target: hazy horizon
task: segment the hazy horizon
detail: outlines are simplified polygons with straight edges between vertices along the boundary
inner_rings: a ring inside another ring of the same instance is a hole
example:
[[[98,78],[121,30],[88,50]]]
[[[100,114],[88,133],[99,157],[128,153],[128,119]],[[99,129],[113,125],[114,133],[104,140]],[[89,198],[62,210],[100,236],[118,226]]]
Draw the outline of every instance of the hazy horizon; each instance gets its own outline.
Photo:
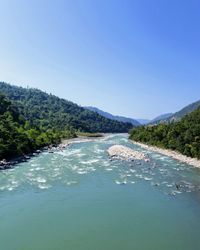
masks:
[[[189,103],[187,103],[178,110],[176,110],[172,112],[169,111],[169,112],[157,114],[156,116],[150,118],[142,117],[127,116],[122,114],[117,113],[113,113],[108,110],[106,110],[102,108],[92,105],[83,105],[79,103],[76,103],[77,104],[82,107],[91,107],[98,108],[98,109],[111,114],[115,116],[123,116],[129,118],[131,118],[137,120],[149,120],[149,121],[154,119],[161,115],[167,114],[170,113],[174,113],[178,111],[179,111],[186,106],[195,102],[199,100],[199,99]],[[29,85],[23,84],[14,84],[10,82],[6,82],[2,80],[0,80],[2,82],[4,82],[13,85],[25,88],[36,88],[40,90],[49,94],[51,94],[56,95],[53,92],[48,92],[47,90],[39,88],[40,87],[34,87]],[[57,97],[62,98],[68,101],[74,102],[75,103],[74,101],[61,96],[58,96],[57,94]]]
[[[200,22],[199,10],[200,3],[194,0],[187,2],[173,1],[128,1],[93,1],[89,0],[81,1],[38,1],[8,1],[2,0],[0,4],[0,30],[2,39],[0,41],[1,54],[0,69],[0,77],[2,81],[17,85],[34,87],[84,106],[93,106],[113,114],[138,119],[152,119],[159,115],[178,111],[185,106],[200,99],[199,95],[200,91],[200,34],[199,30]]]

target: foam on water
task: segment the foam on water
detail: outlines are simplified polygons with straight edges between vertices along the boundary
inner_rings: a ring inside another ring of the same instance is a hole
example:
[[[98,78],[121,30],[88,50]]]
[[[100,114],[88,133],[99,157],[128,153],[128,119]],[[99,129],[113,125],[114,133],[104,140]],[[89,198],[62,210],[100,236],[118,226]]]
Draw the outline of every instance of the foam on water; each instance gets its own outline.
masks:
[[[140,161],[127,162],[120,160],[110,160],[106,151],[111,145],[121,144],[141,151],[140,147],[129,142],[125,135],[112,135],[104,139],[82,143],[72,144],[62,151],[56,151],[52,153],[44,152],[30,159],[30,161],[18,164],[15,168],[0,172],[1,221],[0,225],[1,249],[30,249],[34,250],[65,249],[77,250],[100,249],[149,249],[159,249],[161,245],[163,250],[174,249],[178,250],[199,249],[200,242],[199,237],[200,228],[199,224],[200,208],[199,204],[200,182],[200,170],[161,155],[143,151],[148,154],[150,162]]]
[[[141,182],[145,181],[154,186],[165,193],[173,193],[173,195],[179,194],[185,192],[192,192],[200,189],[200,178],[194,174],[194,168],[185,164],[180,163],[169,157],[156,153],[151,152],[129,142],[125,135],[110,135],[104,139],[74,144],[72,144],[64,150],[58,150],[51,154],[44,152],[38,156],[33,158],[29,161],[24,163],[18,164],[15,168],[0,172],[0,191],[10,190],[11,191],[21,187],[26,184],[43,189],[47,189],[53,187],[57,182],[69,185],[69,186],[75,182],[76,184],[81,182],[86,176],[96,171],[99,173],[103,172],[107,173],[109,178],[116,179],[115,184],[125,184]],[[150,162],[139,161],[127,162],[115,159],[111,161],[106,151],[110,145],[118,144],[120,143],[145,153],[150,158]]]

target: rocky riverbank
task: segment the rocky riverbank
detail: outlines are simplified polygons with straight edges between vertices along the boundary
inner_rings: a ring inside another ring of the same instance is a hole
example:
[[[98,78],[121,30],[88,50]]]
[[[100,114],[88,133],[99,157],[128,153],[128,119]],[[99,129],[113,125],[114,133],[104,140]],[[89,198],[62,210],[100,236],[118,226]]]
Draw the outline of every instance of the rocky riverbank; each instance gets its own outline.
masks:
[[[4,170],[13,168],[16,164],[18,164],[22,162],[25,162],[32,158],[32,157],[36,156],[40,153],[46,151],[50,153],[53,153],[57,151],[63,150],[68,146],[72,144],[77,143],[93,141],[103,139],[107,136],[104,134],[95,134],[89,134],[89,137],[87,134],[83,136],[78,136],[77,138],[65,139],[63,139],[61,143],[47,146],[44,147],[39,150],[36,150],[35,152],[20,156],[9,160],[3,159],[1,160],[0,158],[0,170]]]
[[[107,151],[110,157],[113,158],[118,158],[131,161],[136,160],[142,160],[149,161],[148,157],[143,153],[132,149],[128,147],[120,145],[113,145],[115,146],[111,146]]]
[[[43,151],[39,150],[36,150],[35,152],[27,154],[28,155],[24,155],[11,159],[12,160],[8,160],[4,159],[0,160],[0,170],[4,170],[13,168],[16,164],[20,164],[19,163],[28,161],[32,157],[36,156],[41,152]]]
[[[159,148],[155,146],[152,146],[145,144],[133,141],[131,141],[135,144],[145,149],[153,151],[170,157],[181,162],[200,168],[200,160],[199,160],[195,158],[188,157],[179,153],[178,152],[166,149]]]

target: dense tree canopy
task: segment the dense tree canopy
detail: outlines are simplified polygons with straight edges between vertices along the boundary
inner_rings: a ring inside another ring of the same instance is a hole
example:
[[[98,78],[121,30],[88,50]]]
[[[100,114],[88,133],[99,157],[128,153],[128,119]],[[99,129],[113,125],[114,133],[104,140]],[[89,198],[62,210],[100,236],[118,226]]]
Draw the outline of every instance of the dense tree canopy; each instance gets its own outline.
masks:
[[[37,89],[17,87],[1,82],[0,83],[0,159],[6,158],[7,159],[29,153],[44,146],[51,144],[56,144],[60,142],[61,138],[68,138],[75,137],[77,132],[126,132],[133,126],[130,124],[116,121],[108,119],[94,112],[85,109],[73,103],[41,91]]]
[[[60,131],[55,129],[45,129],[41,127],[34,126],[27,120],[25,118],[19,111],[17,106],[7,99],[4,95],[0,94],[0,159],[7,159],[29,153],[35,150],[50,144],[56,144],[60,142],[61,138],[65,137],[70,138],[75,136],[73,130],[64,130]]]
[[[137,128],[133,129],[130,134],[130,138],[133,140],[142,142],[148,144],[154,145],[156,146],[174,150],[179,151],[179,152],[188,156],[200,158],[200,107],[198,109],[187,115],[180,120],[180,121],[169,124],[150,125]]]
[[[0,92],[4,93],[8,98],[18,105],[19,111],[32,125],[37,126],[44,128],[48,128],[65,129],[73,128],[76,130],[87,132],[128,132],[132,128],[132,124],[112,120],[104,117],[94,112],[81,107],[69,101],[62,99],[50,94],[48,94],[37,89],[19,87],[0,82]]]

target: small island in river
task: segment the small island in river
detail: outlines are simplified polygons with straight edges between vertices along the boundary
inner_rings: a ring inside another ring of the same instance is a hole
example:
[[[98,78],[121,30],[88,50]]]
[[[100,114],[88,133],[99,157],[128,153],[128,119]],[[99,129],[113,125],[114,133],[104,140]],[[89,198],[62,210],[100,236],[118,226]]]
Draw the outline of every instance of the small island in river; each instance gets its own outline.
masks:
[[[126,160],[132,160],[130,161],[137,160],[142,160],[149,161],[148,157],[144,153],[137,151],[125,146],[121,145],[112,145],[107,151],[110,157],[114,158],[118,158]]]

